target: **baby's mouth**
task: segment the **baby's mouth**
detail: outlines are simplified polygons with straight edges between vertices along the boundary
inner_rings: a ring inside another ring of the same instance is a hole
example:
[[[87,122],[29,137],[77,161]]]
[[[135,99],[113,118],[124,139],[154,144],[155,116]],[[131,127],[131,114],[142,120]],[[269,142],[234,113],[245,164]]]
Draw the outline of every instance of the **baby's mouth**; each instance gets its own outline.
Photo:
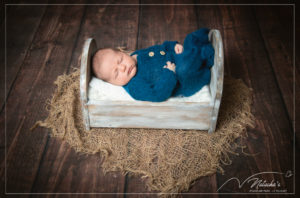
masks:
[[[131,72],[133,68],[133,66],[132,66],[128,69],[128,74],[127,72],[128,76]]]

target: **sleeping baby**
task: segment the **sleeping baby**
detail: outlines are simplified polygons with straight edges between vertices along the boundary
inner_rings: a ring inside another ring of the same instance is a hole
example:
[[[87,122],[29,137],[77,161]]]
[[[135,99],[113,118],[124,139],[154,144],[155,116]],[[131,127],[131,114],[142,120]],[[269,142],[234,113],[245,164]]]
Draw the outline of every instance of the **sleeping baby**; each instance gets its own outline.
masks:
[[[208,38],[209,29],[203,28],[187,35],[184,41],[184,46],[175,41],[166,41],[160,45],[155,45],[144,49],[138,50],[129,55],[119,50],[111,48],[106,48],[98,50],[94,55],[92,59],[92,66],[93,72],[96,77],[114,85],[123,86],[128,93],[135,99],[144,101],[161,102],[166,100],[172,96],[190,96],[199,91],[202,87],[210,82],[210,68],[213,64],[214,58],[214,50]]]

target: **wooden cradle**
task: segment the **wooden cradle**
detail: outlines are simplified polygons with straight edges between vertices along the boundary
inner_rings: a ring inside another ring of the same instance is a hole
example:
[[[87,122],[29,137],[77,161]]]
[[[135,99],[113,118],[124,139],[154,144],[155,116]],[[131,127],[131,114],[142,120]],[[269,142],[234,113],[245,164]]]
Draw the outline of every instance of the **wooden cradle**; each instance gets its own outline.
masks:
[[[157,103],[152,102],[136,101],[129,102],[127,101],[115,101],[107,100],[97,101],[89,100],[88,93],[89,83],[91,79],[91,56],[97,49],[96,43],[94,39],[90,38],[85,41],[83,48],[81,60],[80,93],[83,117],[83,121],[87,130],[91,127],[107,127],[130,128],[157,128],[180,129],[189,129],[206,130],[210,133],[215,131],[222,94],[223,89],[224,61],[222,39],[219,30],[211,30],[209,33],[209,38],[215,50],[214,66],[211,69],[211,81],[209,85],[209,88],[211,96],[211,101],[208,103],[199,102],[169,101]]]

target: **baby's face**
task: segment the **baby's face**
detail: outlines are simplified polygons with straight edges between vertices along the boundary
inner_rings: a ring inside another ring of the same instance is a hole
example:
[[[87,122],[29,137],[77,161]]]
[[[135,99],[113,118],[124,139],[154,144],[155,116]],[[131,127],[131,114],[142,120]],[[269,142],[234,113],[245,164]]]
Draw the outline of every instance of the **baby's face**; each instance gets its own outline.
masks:
[[[97,64],[93,66],[96,67],[95,72],[97,77],[99,77],[104,80],[112,84],[120,86],[126,85],[135,75],[137,70],[136,63],[137,63],[135,58],[130,56],[125,53],[117,51],[115,51],[111,49],[105,49],[107,51],[103,52],[103,55],[101,59],[101,68],[98,61],[96,62]]]

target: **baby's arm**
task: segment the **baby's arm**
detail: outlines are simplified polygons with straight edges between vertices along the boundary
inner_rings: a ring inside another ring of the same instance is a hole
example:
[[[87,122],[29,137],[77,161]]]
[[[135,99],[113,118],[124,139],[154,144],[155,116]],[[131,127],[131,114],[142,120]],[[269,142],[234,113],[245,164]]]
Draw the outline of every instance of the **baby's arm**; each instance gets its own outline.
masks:
[[[134,99],[139,100],[145,101],[160,102],[167,100],[172,94],[177,82],[177,80],[174,72],[168,69],[164,69],[161,74],[161,78],[156,81],[157,82],[150,83],[147,81],[143,79],[139,78],[133,78],[125,87],[125,88]]]

